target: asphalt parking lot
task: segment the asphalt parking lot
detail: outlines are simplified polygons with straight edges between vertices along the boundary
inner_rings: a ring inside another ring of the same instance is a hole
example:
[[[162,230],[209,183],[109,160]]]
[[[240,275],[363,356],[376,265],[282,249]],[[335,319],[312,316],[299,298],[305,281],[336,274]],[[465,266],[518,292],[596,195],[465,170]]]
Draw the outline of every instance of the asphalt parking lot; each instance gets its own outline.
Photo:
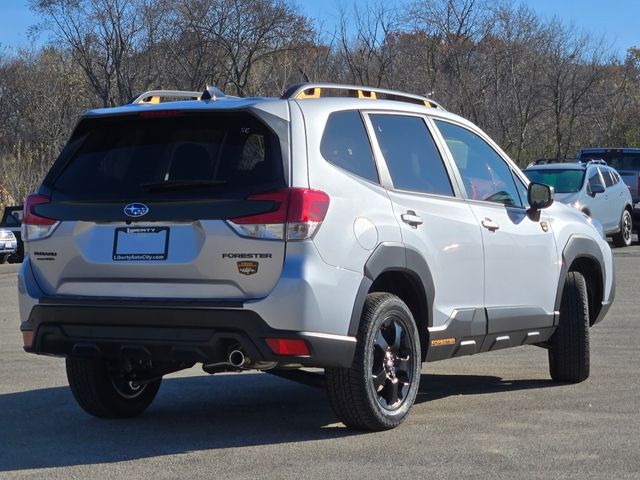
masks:
[[[67,387],[63,359],[32,356],[22,352],[15,284],[16,265],[0,265],[0,478],[191,478],[379,478],[640,479],[640,351],[638,347],[640,246],[616,250],[617,298],[606,320],[591,331],[592,376],[580,385],[557,385],[549,380],[546,351],[535,347],[525,347],[424,365],[420,392],[410,417],[401,427],[386,433],[351,432],[336,421],[322,390],[295,384],[261,372],[210,376],[196,368],[166,377],[155,402],[143,416],[132,420],[106,421],[93,418],[80,411]]]

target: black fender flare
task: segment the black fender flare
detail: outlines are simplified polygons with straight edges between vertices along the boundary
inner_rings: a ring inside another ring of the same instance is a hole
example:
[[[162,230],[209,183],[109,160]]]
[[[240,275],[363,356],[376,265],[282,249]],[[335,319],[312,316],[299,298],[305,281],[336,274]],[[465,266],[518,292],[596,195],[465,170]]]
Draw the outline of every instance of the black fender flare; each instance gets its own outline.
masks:
[[[416,283],[426,305],[427,311],[427,327],[432,326],[433,310],[433,302],[435,294],[435,288],[431,271],[424,257],[419,251],[399,242],[382,242],[374,250],[366,262],[364,268],[364,276],[358,289],[354,303],[348,331],[348,335],[353,336],[357,334],[364,305],[367,295],[374,281],[383,273],[389,271],[396,271],[405,273],[411,276]]]
[[[594,299],[594,303],[597,302],[601,308],[597,319],[593,318],[592,324],[597,323],[604,315],[615,296],[615,283],[613,281],[609,304],[605,307],[603,303],[606,283],[607,279],[607,273],[605,268],[603,268],[604,262],[603,254],[597,242],[591,238],[580,235],[572,235],[567,242],[562,252],[562,265],[559,278],[554,308],[556,312],[559,311],[565,282],[571,266],[575,261],[581,258],[585,258],[595,261],[600,267],[602,286],[602,292],[603,298]]]

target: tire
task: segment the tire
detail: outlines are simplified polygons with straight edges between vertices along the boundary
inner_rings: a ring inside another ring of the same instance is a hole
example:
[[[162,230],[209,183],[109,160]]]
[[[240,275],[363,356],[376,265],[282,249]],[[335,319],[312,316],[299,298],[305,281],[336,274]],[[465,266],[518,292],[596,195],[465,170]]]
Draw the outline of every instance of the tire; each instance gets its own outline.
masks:
[[[330,403],[339,420],[350,428],[375,431],[386,430],[396,427],[405,420],[418,392],[420,380],[421,356],[419,334],[410,310],[397,296],[387,293],[371,293],[366,299],[357,336],[357,344],[353,362],[350,368],[325,368],[326,386]]]
[[[73,358],[69,357],[66,360],[66,369],[68,381],[72,392],[77,402],[87,413],[100,418],[124,418],[136,416],[143,412],[153,402],[161,383],[161,379],[137,386],[133,385],[129,382],[120,378],[110,370],[107,361],[100,359]]]
[[[620,247],[626,247],[631,245],[632,241],[633,226],[631,213],[625,209],[622,214],[620,222],[620,232],[612,236],[613,242],[615,246]]]
[[[557,382],[578,383],[588,379],[590,371],[589,332],[589,306],[587,288],[584,277],[578,272],[569,272],[564,287],[561,300],[559,324],[556,331],[551,338],[548,353],[551,378]]]
[[[0,264],[5,264],[7,262],[8,256],[6,255],[0,255]]]

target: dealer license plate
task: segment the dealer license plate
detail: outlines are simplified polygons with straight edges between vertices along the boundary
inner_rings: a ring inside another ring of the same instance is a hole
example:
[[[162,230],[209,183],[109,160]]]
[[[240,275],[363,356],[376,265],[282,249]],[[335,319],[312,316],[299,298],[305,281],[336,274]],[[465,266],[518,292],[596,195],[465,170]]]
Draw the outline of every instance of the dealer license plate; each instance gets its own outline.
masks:
[[[115,229],[113,256],[113,261],[161,261],[167,259],[169,236],[169,227],[119,227]]]

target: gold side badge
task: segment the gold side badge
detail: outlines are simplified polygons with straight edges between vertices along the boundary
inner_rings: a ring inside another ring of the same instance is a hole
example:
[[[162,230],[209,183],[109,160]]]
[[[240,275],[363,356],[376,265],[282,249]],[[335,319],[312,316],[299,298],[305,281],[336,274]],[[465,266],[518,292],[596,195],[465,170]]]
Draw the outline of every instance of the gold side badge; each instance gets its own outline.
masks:
[[[455,338],[445,338],[443,339],[436,339],[431,341],[431,346],[442,346],[453,345],[457,342]]]
[[[237,265],[239,273],[245,275],[252,275],[258,272],[258,267],[259,263],[254,261],[238,261]]]
[[[547,232],[549,230],[549,226],[547,222],[545,221],[541,221],[540,224],[541,227],[544,232]]]

